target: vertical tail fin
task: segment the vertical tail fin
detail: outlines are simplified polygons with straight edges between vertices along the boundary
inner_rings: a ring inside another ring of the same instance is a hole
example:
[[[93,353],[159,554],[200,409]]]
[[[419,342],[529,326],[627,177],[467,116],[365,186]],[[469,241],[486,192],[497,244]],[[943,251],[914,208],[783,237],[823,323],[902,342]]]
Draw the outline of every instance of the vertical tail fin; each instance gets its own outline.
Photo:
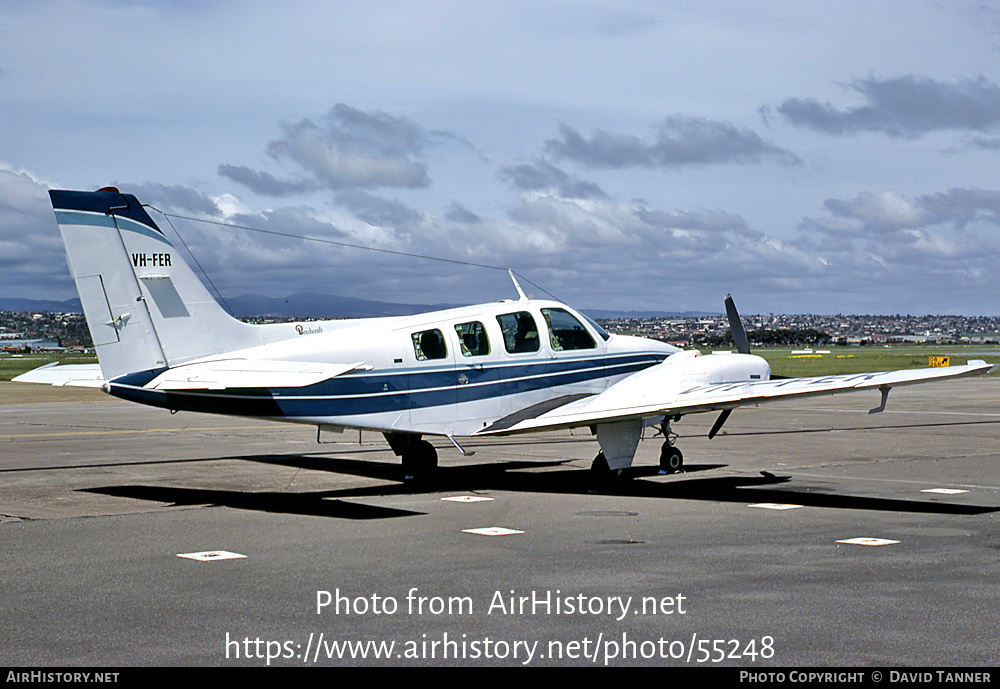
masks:
[[[125,374],[160,369],[194,359],[262,344],[256,328],[232,318],[222,309],[134,196],[108,188],[95,192],[50,190],[50,196],[67,252],[70,273],[75,281],[105,379],[111,380]]]

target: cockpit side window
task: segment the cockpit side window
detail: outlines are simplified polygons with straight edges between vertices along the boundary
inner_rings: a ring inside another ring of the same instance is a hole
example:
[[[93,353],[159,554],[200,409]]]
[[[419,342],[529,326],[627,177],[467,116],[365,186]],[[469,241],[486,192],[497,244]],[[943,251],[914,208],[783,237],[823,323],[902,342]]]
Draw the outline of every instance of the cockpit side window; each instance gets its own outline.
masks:
[[[486,331],[482,323],[477,321],[463,324],[456,324],[455,327],[460,342],[462,355],[466,357],[479,356],[484,356],[490,353],[490,346]]]
[[[503,334],[505,350],[509,353],[521,353],[538,351],[540,347],[538,331],[534,318],[529,312],[518,312],[496,316]]]
[[[434,329],[411,334],[414,347],[415,354],[418,361],[438,359],[443,359],[447,357],[447,349],[444,337],[441,331],[437,329]]]
[[[549,331],[551,348],[555,351],[594,349],[597,345],[593,338],[583,325],[572,315],[563,309],[549,308],[543,308],[541,311]]]

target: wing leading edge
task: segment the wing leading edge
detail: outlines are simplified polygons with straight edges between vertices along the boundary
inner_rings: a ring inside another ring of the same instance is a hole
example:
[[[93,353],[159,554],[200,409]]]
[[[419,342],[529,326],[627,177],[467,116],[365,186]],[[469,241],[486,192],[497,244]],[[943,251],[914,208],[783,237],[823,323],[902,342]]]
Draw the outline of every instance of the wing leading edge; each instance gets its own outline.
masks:
[[[997,365],[974,359],[963,366],[811,377],[707,384],[690,379],[678,378],[665,363],[636,373],[597,395],[573,401],[535,416],[502,425],[497,424],[479,431],[475,435],[504,435],[534,431],[589,426],[639,419],[732,409],[742,406],[798,398],[838,394],[871,389],[887,391],[893,387],[981,375],[996,369]]]

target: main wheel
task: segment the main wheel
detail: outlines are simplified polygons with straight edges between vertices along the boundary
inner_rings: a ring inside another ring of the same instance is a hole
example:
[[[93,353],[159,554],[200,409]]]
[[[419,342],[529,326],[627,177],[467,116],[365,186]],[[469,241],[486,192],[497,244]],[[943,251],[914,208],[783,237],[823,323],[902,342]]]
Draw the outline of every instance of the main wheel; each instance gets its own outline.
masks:
[[[600,452],[593,461],[591,467],[591,472],[595,475],[606,475],[610,473],[610,467],[603,452]]]
[[[421,439],[410,443],[401,456],[405,480],[410,481],[424,480],[431,476],[437,467],[438,460],[436,450],[430,442]]]
[[[616,485],[627,477],[622,469],[611,469],[607,460],[603,452],[600,452],[593,461],[591,466],[590,477],[594,488],[601,489]]]
[[[683,454],[679,449],[672,445],[665,443],[661,449],[659,462],[661,469],[667,473],[677,473],[683,470]]]

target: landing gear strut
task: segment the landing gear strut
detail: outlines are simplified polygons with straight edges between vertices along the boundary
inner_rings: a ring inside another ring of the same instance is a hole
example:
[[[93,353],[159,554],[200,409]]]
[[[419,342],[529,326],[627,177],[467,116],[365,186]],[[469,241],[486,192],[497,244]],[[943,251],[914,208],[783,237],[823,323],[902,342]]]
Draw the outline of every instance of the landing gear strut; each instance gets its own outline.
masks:
[[[678,473],[683,471],[683,455],[680,449],[673,445],[673,441],[679,436],[670,429],[671,419],[665,419],[660,425],[660,430],[665,439],[661,448],[659,462],[661,472],[666,473]]]

